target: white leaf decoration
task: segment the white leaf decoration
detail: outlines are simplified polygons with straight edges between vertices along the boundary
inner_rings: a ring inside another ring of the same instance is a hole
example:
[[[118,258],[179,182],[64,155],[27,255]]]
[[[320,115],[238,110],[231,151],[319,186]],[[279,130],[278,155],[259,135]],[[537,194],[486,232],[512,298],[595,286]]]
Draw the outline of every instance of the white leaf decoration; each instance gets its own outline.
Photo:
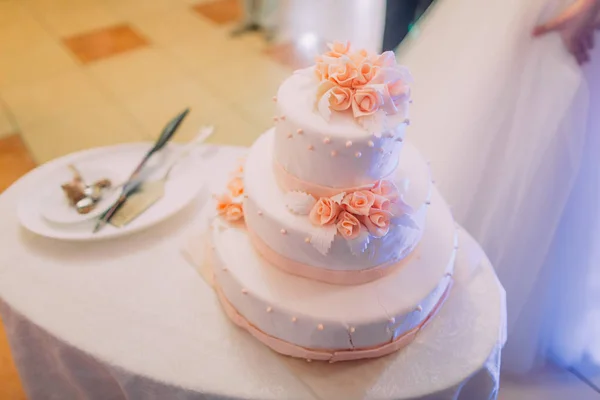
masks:
[[[370,236],[368,231],[366,227],[361,224],[361,229],[358,237],[354,239],[347,239],[346,241],[348,246],[350,250],[353,255],[358,256],[366,250],[370,241]]]
[[[330,109],[329,97],[331,96],[332,92],[333,91],[329,90],[323,94],[319,99],[317,103],[317,107],[318,111],[323,118],[327,121],[330,121],[331,113],[332,113]]]
[[[345,192],[341,192],[336,195],[331,197],[330,199],[334,202],[338,204],[338,205],[341,204],[342,201],[346,194]]]
[[[308,215],[313,207],[317,201],[313,196],[304,192],[296,191],[291,191],[286,193],[284,199],[287,208],[293,213],[299,215]]]
[[[323,255],[327,255],[330,249],[334,239],[337,232],[337,228],[335,224],[331,224],[314,228],[312,233],[310,242],[317,251]]]

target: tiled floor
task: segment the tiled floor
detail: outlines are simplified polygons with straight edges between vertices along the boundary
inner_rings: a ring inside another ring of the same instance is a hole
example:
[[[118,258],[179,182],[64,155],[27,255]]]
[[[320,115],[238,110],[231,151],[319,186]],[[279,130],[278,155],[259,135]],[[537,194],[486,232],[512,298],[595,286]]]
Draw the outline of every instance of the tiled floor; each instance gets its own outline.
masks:
[[[229,32],[241,17],[242,9],[238,0],[0,0],[0,193],[15,180],[36,165],[71,152],[89,147],[152,139],[170,117],[186,107],[193,109],[175,140],[188,140],[202,124],[214,124],[217,129],[211,141],[226,144],[247,145],[272,124],[273,103],[271,99],[280,83],[293,69],[309,65],[313,56],[323,48],[325,40],[350,39],[355,45],[375,50],[381,37],[384,0],[289,0],[271,15],[281,22],[278,42],[268,46],[258,33],[231,39]],[[556,399],[589,399],[590,389],[565,371],[553,370],[527,382],[506,380],[500,395],[501,400]],[[24,399],[0,324],[0,399]]]

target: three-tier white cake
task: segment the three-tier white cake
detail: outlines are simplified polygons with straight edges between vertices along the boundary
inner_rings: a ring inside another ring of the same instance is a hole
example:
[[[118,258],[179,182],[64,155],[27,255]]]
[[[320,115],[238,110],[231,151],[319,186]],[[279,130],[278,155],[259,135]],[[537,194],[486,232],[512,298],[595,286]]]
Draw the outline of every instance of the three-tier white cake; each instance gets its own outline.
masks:
[[[454,222],[447,206],[433,186],[428,165],[413,146],[404,142],[410,99],[410,74],[397,64],[392,52],[374,56],[364,51],[351,51],[349,44],[334,43],[313,67],[296,72],[282,84],[276,97],[275,127],[262,135],[253,145],[245,162],[234,174],[224,194],[217,197],[218,217],[214,220],[211,238],[211,261],[217,293],[228,317],[277,352],[310,360],[340,361],[376,357],[391,353],[408,344],[442,305],[451,287],[455,252],[457,247]]]

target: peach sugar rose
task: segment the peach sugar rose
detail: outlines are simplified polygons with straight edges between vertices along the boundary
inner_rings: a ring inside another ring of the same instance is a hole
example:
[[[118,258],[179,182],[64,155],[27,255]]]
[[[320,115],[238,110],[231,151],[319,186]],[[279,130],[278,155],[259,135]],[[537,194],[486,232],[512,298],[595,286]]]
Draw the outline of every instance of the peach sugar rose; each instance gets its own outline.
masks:
[[[243,209],[243,205],[239,203],[233,203],[229,204],[225,211],[224,217],[227,221],[232,222],[234,222],[240,220],[244,215]]]
[[[371,115],[378,111],[383,104],[383,100],[380,94],[374,88],[370,87],[362,87],[356,89],[352,102],[352,110],[355,117],[359,117]]]
[[[371,235],[375,237],[383,237],[388,233],[390,225],[391,214],[387,211],[379,209],[372,209],[370,214],[361,218],[361,221],[365,226]]]
[[[328,79],[334,83],[340,86],[345,87],[351,87],[354,79],[358,77],[358,71],[355,65],[351,63],[341,63],[339,64],[330,64],[328,70]]]
[[[232,199],[229,195],[225,194],[217,197],[216,198],[217,205],[216,206],[217,213],[220,215],[225,215],[226,211],[230,204],[232,204]]]
[[[356,215],[362,215],[364,216],[369,215],[371,208],[374,204],[375,198],[374,194],[369,191],[358,191],[350,193],[343,198],[342,203],[346,211]]]
[[[341,210],[341,206],[339,205],[329,198],[320,198],[310,211],[309,216],[311,222],[315,225],[327,225],[333,223],[336,219]]]
[[[345,239],[350,240],[354,239],[358,237],[360,233],[361,225],[357,218],[352,214],[346,211],[342,211],[339,216],[338,221],[336,225],[338,231]]]
[[[382,196],[388,199],[392,202],[396,201],[400,198],[400,194],[398,189],[392,181],[386,180],[377,181],[371,190],[373,194]]]
[[[242,178],[238,177],[234,177],[236,178],[231,179],[227,186],[228,189],[232,197],[238,197],[244,194],[244,184]]]

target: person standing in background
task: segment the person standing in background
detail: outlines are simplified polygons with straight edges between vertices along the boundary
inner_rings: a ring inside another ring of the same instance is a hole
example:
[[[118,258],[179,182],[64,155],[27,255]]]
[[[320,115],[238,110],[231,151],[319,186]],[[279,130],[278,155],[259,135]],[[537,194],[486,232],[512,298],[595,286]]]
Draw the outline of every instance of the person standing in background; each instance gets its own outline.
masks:
[[[235,37],[250,32],[255,32],[259,31],[263,33],[266,40],[270,42],[274,40],[276,33],[274,18],[273,18],[276,14],[277,0],[243,0],[241,1],[244,13],[243,19],[240,25],[231,32],[231,35]]]
[[[394,51],[408,33],[411,26],[426,10],[434,0],[386,0],[386,9],[385,24],[382,51]]]

